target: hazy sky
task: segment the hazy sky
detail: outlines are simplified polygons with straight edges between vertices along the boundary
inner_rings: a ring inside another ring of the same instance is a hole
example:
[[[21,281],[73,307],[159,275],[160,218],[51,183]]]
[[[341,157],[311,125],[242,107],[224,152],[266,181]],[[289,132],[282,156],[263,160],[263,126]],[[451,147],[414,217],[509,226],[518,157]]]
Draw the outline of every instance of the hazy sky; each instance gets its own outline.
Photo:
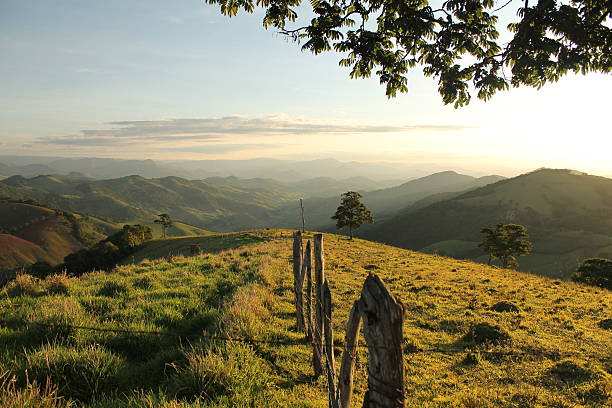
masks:
[[[456,109],[442,104],[435,80],[414,72],[409,77],[410,92],[388,101],[376,79],[350,80],[346,69],[338,66],[338,55],[313,56],[261,24],[261,12],[229,19],[219,14],[218,9],[199,0],[0,0],[0,152],[7,154],[190,159],[270,157],[304,159],[331,156],[342,160],[428,162],[446,164],[450,167],[492,170],[505,174],[544,166],[571,168],[612,176],[610,113],[611,78],[600,75],[568,76],[540,90],[521,88],[502,93],[485,103],[475,100],[466,108]]]

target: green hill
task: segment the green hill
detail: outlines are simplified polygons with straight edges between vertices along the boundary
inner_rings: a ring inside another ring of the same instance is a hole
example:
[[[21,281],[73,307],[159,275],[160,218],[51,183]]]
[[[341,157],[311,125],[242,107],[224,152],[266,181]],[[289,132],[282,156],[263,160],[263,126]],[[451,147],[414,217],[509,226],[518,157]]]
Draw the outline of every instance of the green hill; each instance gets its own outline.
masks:
[[[41,176],[29,179],[19,176],[15,176],[0,181],[0,198],[21,199],[32,199],[50,206],[76,212],[93,214],[118,222],[147,222],[156,218],[157,214],[168,213],[174,218],[201,228],[224,231],[252,227],[265,226],[274,210],[283,204],[297,199],[297,194],[278,191],[258,191],[194,180],[188,180],[177,177],[168,177],[157,179],[148,179],[138,176],[131,176],[107,180],[88,180],[50,176]]]
[[[54,265],[60,263],[66,255],[89,246],[103,238],[110,233],[119,229],[119,225],[91,216],[87,216],[49,208],[34,204],[0,201],[0,270],[10,270],[22,267],[38,261],[44,261]]]
[[[478,178],[457,173],[453,171],[445,171],[409,181],[398,186],[368,191],[361,191],[365,205],[372,211],[376,220],[380,221],[394,216],[400,211],[418,201],[441,194],[451,194],[476,188],[504,179],[500,176],[490,176]],[[327,230],[333,230],[334,224],[330,218],[335,212],[340,201],[339,194],[334,197],[315,197],[304,200],[307,226],[312,229]],[[276,216],[270,224],[279,227],[298,227],[300,219],[298,205],[294,203],[290,203],[278,211]]]
[[[189,239],[202,239],[203,254],[193,257],[171,255],[157,243],[149,243],[147,258],[134,265],[121,265],[112,273],[93,272],[77,278],[55,276],[39,281],[23,276],[8,284],[0,293],[0,373],[4,373],[0,395],[0,406],[66,407],[69,403],[90,408],[157,407],[327,407],[325,378],[312,379],[311,346],[295,328],[288,231],[266,230]],[[326,272],[332,292],[335,341],[342,342],[348,311],[359,295],[364,279],[371,271],[379,275],[404,305],[405,394],[408,406],[432,408],[517,407],[606,407],[611,403],[612,339],[604,323],[612,314],[612,296],[609,291],[454,259],[418,253],[357,239],[351,242],[343,236],[325,235]],[[497,327],[504,336],[497,342],[480,344],[467,335],[484,322]],[[354,406],[359,406],[365,390],[367,350],[359,349]],[[491,308],[500,302],[511,302],[519,312],[497,312]],[[39,389],[31,384],[48,384]]]
[[[586,257],[612,257],[612,180],[569,170],[556,170],[544,169],[499,182],[422,207],[416,206],[385,222],[376,225],[363,235],[369,238],[406,248],[484,261],[488,258],[476,246],[483,239],[479,231],[482,227],[502,222],[510,222],[526,225],[534,245],[533,254],[520,258],[521,270],[557,277],[566,277],[575,270],[579,262]]]

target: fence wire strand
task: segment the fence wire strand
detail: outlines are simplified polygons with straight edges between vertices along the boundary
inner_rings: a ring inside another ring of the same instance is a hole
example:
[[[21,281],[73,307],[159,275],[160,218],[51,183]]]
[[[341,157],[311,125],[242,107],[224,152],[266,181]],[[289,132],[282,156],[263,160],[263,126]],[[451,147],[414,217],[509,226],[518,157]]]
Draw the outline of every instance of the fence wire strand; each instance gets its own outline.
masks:
[[[46,323],[33,321],[0,319],[0,326],[11,328],[33,326],[37,326],[52,329],[72,329],[111,333],[139,335],[149,335],[173,337],[178,338],[202,338],[210,340],[228,342],[236,342],[248,344],[260,344],[289,346],[302,345],[311,345],[306,339],[300,340],[268,340],[227,336],[217,334],[213,334],[203,331],[196,333],[180,333],[165,331],[156,331],[136,330],[73,325],[57,323]],[[404,354],[430,353],[453,354],[469,353],[484,354],[488,354],[498,356],[520,356],[531,355],[536,356],[546,354],[554,354],[559,357],[568,357],[573,356],[570,354],[563,354],[553,351],[546,353],[513,351],[509,352],[503,351],[488,350],[476,349],[467,347],[453,348],[442,348],[438,347],[430,348],[409,348],[408,350],[404,347]],[[358,344],[353,348],[362,349],[391,349],[390,347],[378,346],[370,346],[363,344]],[[344,348],[347,346],[342,342],[334,342],[334,347]]]

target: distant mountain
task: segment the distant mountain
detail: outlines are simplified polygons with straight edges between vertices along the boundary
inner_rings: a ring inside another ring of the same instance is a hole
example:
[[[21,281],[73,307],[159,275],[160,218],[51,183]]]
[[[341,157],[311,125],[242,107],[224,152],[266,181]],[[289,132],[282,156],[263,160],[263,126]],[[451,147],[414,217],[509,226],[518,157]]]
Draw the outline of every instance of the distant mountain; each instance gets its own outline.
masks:
[[[260,191],[275,191],[298,194],[302,197],[319,197],[336,196],[341,193],[351,190],[355,190],[364,191],[377,189],[383,186],[389,186],[398,184],[397,180],[377,181],[364,177],[355,177],[339,180],[329,177],[321,177],[293,182],[281,182],[274,179],[262,178],[253,178],[243,179],[233,176],[227,177],[212,177],[204,179],[203,181],[209,183],[226,186],[231,186],[239,188]]]
[[[0,178],[19,175],[29,178],[41,175],[67,175],[78,172],[81,176],[98,179],[120,178],[131,175],[139,175],[146,178],[159,178],[174,176],[189,179],[201,179],[213,177],[234,177],[242,179],[273,179],[282,183],[291,183],[323,178],[329,178],[343,182],[353,179],[361,187],[369,189],[384,188],[399,184],[403,181],[431,173],[440,167],[433,165],[420,166],[409,164],[380,162],[376,163],[366,162],[345,162],[333,159],[323,159],[299,161],[264,158],[241,160],[199,160],[163,161],[101,158],[21,157],[0,155]],[[377,185],[363,185],[359,177],[381,183]]]
[[[46,261],[53,265],[60,263],[66,255],[89,246],[118,229],[118,225],[95,217],[54,210],[40,205],[24,203],[0,201],[0,270],[9,270],[25,266],[38,261]]]
[[[570,170],[543,169],[510,179],[504,180],[456,196],[440,195],[441,201],[409,207],[400,214],[374,226],[365,233],[365,237],[405,248],[483,261],[487,258],[477,246],[482,239],[480,231],[482,227],[502,222],[520,223],[526,226],[534,243],[534,254],[520,258],[521,270],[557,277],[566,277],[574,270],[581,259],[594,256],[612,257],[612,180]]]
[[[362,192],[364,204],[372,211],[377,222],[395,215],[399,211],[418,201],[435,194],[453,192],[458,192],[476,188],[503,179],[501,176],[490,176],[478,178],[460,174],[453,171],[445,171],[410,181],[395,187],[388,188],[371,191],[356,190]],[[307,226],[312,229],[331,230],[334,224],[330,218],[334,213],[340,201],[339,194],[334,197],[321,198],[317,197],[308,199],[304,201]],[[296,203],[290,203],[278,212],[278,217],[273,226],[286,227],[298,227],[298,209]],[[368,226],[364,226],[362,230],[367,230]]]

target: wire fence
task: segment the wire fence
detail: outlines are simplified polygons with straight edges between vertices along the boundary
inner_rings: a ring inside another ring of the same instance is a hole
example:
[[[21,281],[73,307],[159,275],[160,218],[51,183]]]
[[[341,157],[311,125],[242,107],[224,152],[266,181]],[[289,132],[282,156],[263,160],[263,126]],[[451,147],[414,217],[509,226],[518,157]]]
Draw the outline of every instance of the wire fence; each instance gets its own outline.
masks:
[[[108,333],[161,336],[180,338],[200,338],[217,341],[228,342],[236,342],[248,344],[261,344],[283,346],[310,345],[309,341],[305,339],[299,340],[269,340],[229,336],[202,331],[195,333],[180,333],[168,331],[157,331],[135,330],[116,328],[107,328],[42,322],[21,320],[10,320],[0,319],[0,326],[13,329],[31,326],[36,326],[51,329],[72,329]],[[577,354],[562,353],[557,351],[499,351],[488,349],[468,347],[436,347],[424,348],[412,346],[403,348],[406,354],[427,353],[456,354],[471,353],[500,356],[543,356],[547,354],[552,354],[557,358],[575,357]],[[354,348],[363,349],[392,349],[388,347],[360,344]],[[343,341],[334,341],[334,347],[342,348],[346,346]]]

